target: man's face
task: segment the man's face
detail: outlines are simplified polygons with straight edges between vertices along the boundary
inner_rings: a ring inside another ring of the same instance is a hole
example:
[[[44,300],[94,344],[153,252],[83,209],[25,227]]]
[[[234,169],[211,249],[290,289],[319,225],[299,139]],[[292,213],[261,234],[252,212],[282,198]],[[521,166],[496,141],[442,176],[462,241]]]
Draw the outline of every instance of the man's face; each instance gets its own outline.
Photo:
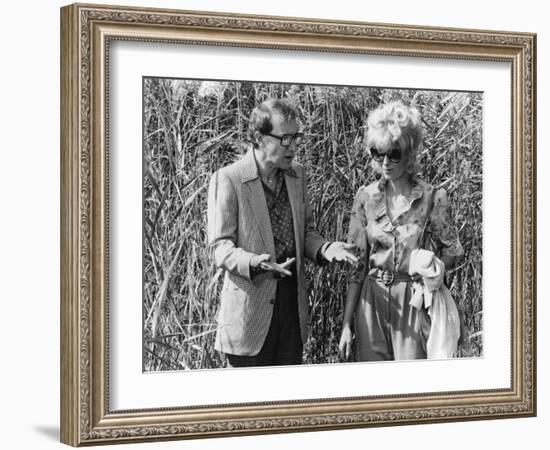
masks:
[[[275,166],[280,169],[285,170],[290,168],[296,152],[297,146],[294,140],[286,147],[282,146],[279,138],[267,135],[260,135],[260,148],[263,152],[265,157],[265,161]],[[283,117],[277,113],[272,116],[272,123],[273,127],[271,134],[275,136],[282,136],[286,134],[294,134],[298,132],[299,128],[298,124],[296,120],[285,121]]]

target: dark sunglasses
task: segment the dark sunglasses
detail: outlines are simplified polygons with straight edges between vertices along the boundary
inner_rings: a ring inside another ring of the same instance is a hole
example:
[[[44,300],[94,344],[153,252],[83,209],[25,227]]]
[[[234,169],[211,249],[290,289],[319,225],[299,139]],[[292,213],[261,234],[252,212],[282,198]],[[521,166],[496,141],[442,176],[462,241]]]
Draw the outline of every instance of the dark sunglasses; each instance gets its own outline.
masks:
[[[304,137],[304,133],[298,132],[300,133],[290,134],[285,134],[281,136],[279,136],[269,133],[264,133],[264,135],[268,135],[269,136],[280,140],[280,142],[281,146],[286,147],[290,146],[291,145],[293,141],[297,144],[295,145],[300,145],[303,141]]]
[[[399,163],[402,157],[402,153],[400,148],[394,148],[387,152],[381,153],[375,148],[371,148],[370,150],[373,159],[381,164],[383,162],[385,157],[387,156],[390,162],[395,163]]]

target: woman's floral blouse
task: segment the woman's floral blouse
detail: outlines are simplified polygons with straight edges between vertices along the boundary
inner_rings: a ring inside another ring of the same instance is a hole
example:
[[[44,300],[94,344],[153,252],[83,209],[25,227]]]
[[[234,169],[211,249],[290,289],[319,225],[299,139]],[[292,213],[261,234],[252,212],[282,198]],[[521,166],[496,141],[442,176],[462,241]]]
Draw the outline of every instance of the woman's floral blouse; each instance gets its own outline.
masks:
[[[464,253],[456,231],[449,216],[447,194],[444,188],[438,189],[433,197],[434,201],[429,220],[426,224],[426,217],[434,186],[419,180],[413,180],[412,197],[409,207],[405,209],[392,221],[388,215],[385,191],[385,180],[381,180],[359,189],[354,200],[347,242],[357,245],[360,260],[351,273],[351,281],[362,283],[366,276],[367,267],[408,273],[410,256],[413,250],[422,247],[428,238],[436,255],[456,258]],[[370,245],[370,260],[367,266],[367,238]],[[422,237],[424,224],[426,228],[424,239]]]

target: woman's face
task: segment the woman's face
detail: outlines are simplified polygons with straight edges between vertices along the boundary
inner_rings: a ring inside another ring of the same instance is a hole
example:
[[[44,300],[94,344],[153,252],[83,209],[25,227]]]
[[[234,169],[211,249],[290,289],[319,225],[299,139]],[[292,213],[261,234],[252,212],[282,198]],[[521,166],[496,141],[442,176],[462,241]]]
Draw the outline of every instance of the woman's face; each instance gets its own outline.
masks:
[[[407,166],[407,155],[401,148],[398,143],[395,143],[387,149],[381,150],[372,149],[373,158],[380,164],[382,176],[387,180],[392,181],[399,179],[406,174]]]

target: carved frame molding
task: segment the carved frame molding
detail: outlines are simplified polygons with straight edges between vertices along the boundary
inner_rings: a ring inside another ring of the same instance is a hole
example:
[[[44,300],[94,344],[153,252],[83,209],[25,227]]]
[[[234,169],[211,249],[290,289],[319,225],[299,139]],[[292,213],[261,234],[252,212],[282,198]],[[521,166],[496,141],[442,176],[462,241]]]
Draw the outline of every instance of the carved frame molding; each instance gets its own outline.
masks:
[[[61,440],[73,446],[146,440],[209,437],[274,432],[307,431],[338,428],[527,416],[536,415],[536,354],[535,323],[536,249],[535,96],[536,38],[534,34],[363,23],[216,13],[146,9],[75,4],[61,9],[62,104],[61,121],[61,204],[61,322]],[[108,150],[106,146],[108,112],[105,108],[107,93],[109,44],[113,39],[307,50],[437,58],[509,61],[512,66],[512,148],[513,163],[512,186],[512,381],[512,389],[378,397],[245,404],[241,405],[112,412],[108,408],[107,332],[108,306],[107,292],[108,218]]]

